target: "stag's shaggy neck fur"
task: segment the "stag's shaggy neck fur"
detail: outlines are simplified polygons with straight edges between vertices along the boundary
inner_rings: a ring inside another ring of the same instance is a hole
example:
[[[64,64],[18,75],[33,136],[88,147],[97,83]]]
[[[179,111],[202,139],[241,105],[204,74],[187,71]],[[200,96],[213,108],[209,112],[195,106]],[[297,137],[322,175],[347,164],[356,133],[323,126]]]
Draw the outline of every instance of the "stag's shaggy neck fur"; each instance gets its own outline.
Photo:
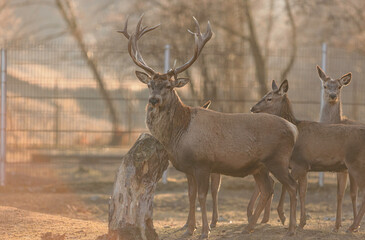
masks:
[[[342,114],[342,107],[341,94],[338,94],[338,101],[335,103],[331,103],[326,100],[322,90],[321,104],[320,115],[320,122],[327,123],[340,123],[344,120],[346,119]]]
[[[281,106],[279,112],[278,116],[279,116],[296,125],[298,125],[298,124],[300,121],[295,118],[293,111],[292,106],[289,99],[286,94],[283,97]]]
[[[147,115],[146,122],[149,129],[153,136],[157,139],[163,144],[167,151],[171,153],[173,146],[176,146],[181,136],[189,125],[191,117],[191,108],[183,104],[175,90],[171,90],[173,91],[172,98],[162,106],[157,108],[147,105]]]

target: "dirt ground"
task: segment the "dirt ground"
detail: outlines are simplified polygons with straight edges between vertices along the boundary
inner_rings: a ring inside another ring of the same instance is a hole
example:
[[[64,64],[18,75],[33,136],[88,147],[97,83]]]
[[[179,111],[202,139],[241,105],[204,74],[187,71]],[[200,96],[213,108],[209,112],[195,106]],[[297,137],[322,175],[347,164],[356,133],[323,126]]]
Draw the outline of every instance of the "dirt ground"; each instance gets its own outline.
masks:
[[[101,182],[89,182],[69,184],[39,184],[35,187],[31,180],[23,184],[10,185],[0,188],[0,240],[11,239],[17,240],[30,239],[52,239],[45,236],[59,236],[59,239],[87,239],[94,240],[99,236],[107,233],[108,198],[112,188],[114,173],[111,173],[109,178]],[[280,190],[280,184],[275,185],[275,194],[271,211],[271,218],[268,224],[258,224],[254,233],[247,235],[241,232],[247,224],[246,209],[250,197],[254,187],[251,177],[243,179],[227,177],[223,177],[219,200],[220,218],[216,228],[212,229],[210,239],[347,239],[365,239],[365,232],[361,231],[354,234],[347,234],[345,231],[352,222],[352,214],[350,197],[347,190],[344,201],[343,214],[343,226],[338,233],[331,233],[334,223],[336,204],[336,188],[334,181],[326,184],[324,188],[318,188],[314,181],[310,181],[307,198],[307,208],[308,216],[307,225],[304,230],[298,230],[294,237],[285,237],[287,223],[283,227],[277,218],[276,207]],[[166,240],[179,239],[184,231],[180,229],[185,223],[188,211],[187,184],[184,175],[172,169],[169,174],[169,183],[165,185],[159,183],[155,197],[154,206],[154,224],[160,238]],[[195,234],[191,239],[198,239],[201,225],[199,207],[197,207],[197,214],[198,228]],[[285,206],[287,217],[289,204],[288,198]],[[208,201],[208,210],[212,207],[210,195]]]

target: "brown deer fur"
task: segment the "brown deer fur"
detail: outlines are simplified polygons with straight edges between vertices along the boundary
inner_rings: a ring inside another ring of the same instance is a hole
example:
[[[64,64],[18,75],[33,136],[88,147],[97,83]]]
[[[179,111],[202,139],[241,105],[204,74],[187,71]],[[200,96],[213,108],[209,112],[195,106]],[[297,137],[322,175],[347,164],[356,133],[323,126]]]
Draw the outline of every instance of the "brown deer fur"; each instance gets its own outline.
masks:
[[[288,83],[286,79],[278,88],[273,80],[273,90],[264,96],[256,105],[252,107],[251,111],[257,113],[265,112],[283,117],[297,126],[299,131],[299,135],[290,161],[291,173],[294,178],[298,179],[299,183],[299,191],[301,206],[301,225],[305,220],[305,199],[307,183],[307,172],[312,171],[321,171],[342,172],[347,169],[354,179],[361,190],[365,189],[365,147],[365,127],[361,126],[337,124],[326,124],[315,122],[297,120],[294,116],[290,102],[286,93],[288,89]],[[361,207],[348,231],[356,231],[365,212],[365,196],[364,194]],[[283,209],[278,209],[280,215]]]
[[[344,75],[338,79],[333,79],[327,76],[325,72],[318,66],[317,67],[318,74],[321,81],[321,88],[322,94],[321,99],[320,122],[324,123],[345,124],[359,125],[363,124],[346,118],[342,113],[342,107],[341,92],[343,87],[348,85],[351,82],[352,74],[348,73]],[[337,195],[337,205],[336,222],[333,231],[337,232],[341,225],[342,213],[342,202],[344,194],[346,188],[347,178],[347,172],[338,172],[337,175],[338,188]],[[353,211],[354,219],[357,212],[357,192],[358,188],[355,181],[351,175],[349,175],[350,183],[350,194],[352,202]]]
[[[208,237],[209,229],[207,218],[206,199],[209,186],[209,177],[211,173],[217,173],[240,177],[244,177],[253,174],[261,193],[258,205],[246,228],[246,232],[251,232],[273,191],[269,176],[269,171],[287,188],[290,194],[290,218],[288,234],[294,234],[295,230],[296,190],[296,183],[289,173],[289,161],[298,132],[296,126],[281,118],[267,114],[226,114],[200,108],[190,107],[183,104],[174,89],[182,87],[190,81],[183,78],[177,78],[177,74],[186,70],[197,58],[205,44],[212,35],[209,22],[206,34],[200,34],[199,25],[195,19],[198,33],[193,33],[195,37],[195,45],[194,56],[183,66],[169,70],[165,75],[156,72],[146,65],[138,49],[137,40],[147,32],[155,28],[141,28],[141,19],[137,25],[136,32],[131,35],[127,34],[126,27],[122,32],[129,39],[128,48],[131,57],[136,64],[148,73],[136,72],[138,79],[149,87],[149,99],[146,122],[153,136],[160,141],[167,151],[170,159],[175,168],[195,178],[198,191],[198,198],[202,213],[202,238]],[[195,222],[188,225],[187,233],[192,234],[195,229]]]

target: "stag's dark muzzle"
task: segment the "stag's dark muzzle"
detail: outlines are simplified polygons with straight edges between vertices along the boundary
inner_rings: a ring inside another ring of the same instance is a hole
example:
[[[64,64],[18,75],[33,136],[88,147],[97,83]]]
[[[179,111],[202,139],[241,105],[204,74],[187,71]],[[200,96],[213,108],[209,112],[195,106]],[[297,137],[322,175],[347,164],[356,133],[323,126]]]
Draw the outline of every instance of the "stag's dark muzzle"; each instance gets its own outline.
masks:
[[[159,103],[159,99],[155,97],[152,97],[148,100],[150,101],[148,102],[154,106]]]

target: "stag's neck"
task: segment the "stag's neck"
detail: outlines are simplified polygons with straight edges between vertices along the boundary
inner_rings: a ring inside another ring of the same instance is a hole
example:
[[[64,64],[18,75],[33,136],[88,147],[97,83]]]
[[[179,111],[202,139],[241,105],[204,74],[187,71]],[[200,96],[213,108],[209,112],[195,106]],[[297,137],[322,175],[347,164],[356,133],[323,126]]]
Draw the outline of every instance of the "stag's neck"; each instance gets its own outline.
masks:
[[[290,102],[287,96],[285,95],[282,100],[283,101],[281,106],[279,116],[296,125],[299,123],[299,122],[300,121],[295,118],[291,103]]]
[[[325,123],[341,123],[344,118],[342,114],[342,105],[340,95],[338,101],[335,103],[330,103],[324,99],[324,97],[323,95],[321,101],[320,118],[320,122]]]
[[[147,105],[147,115],[146,122],[149,129],[152,134],[165,148],[170,153],[178,141],[189,125],[191,116],[191,112],[189,107],[184,105],[175,91],[174,91],[172,99],[169,103],[167,103],[162,107],[157,108],[153,108]]]

